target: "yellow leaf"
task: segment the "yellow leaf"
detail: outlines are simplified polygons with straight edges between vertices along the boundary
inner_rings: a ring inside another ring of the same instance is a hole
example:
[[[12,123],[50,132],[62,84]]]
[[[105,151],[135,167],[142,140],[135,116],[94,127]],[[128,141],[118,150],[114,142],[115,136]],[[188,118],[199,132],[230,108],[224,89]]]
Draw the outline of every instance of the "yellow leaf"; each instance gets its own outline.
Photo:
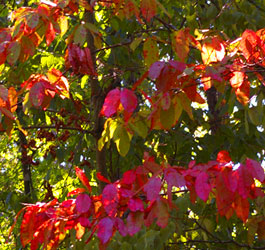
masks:
[[[66,16],[61,16],[59,20],[59,24],[61,32],[61,34],[60,32],[61,37],[67,32],[68,28],[68,20]]]

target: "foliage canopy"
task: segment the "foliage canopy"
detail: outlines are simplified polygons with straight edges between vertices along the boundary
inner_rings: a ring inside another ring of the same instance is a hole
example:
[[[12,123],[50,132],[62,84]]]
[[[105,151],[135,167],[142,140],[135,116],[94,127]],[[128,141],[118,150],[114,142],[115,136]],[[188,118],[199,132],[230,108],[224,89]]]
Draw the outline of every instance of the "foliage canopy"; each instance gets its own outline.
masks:
[[[0,209],[1,249],[41,248],[58,249],[161,249],[264,249],[265,239],[264,154],[265,137],[264,133],[265,121],[264,109],[265,87],[264,75],[265,38],[263,1],[245,1],[101,0],[15,1],[0,5],[0,89],[1,171],[0,182],[2,186]]]

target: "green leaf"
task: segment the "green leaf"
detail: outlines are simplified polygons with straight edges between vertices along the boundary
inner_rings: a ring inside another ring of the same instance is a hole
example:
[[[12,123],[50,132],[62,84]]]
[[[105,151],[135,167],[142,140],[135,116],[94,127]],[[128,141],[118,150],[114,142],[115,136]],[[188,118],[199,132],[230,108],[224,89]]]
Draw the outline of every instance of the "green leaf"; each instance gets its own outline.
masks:
[[[150,37],[146,39],[143,46],[143,52],[145,63],[146,64],[148,68],[155,62],[159,60],[159,53],[156,41],[155,41]]]
[[[254,107],[248,109],[248,115],[250,119],[250,120],[253,124],[257,126],[260,125],[261,125],[263,116],[264,116],[263,111],[263,107],[261,104],[260,106]]]
[[[165,110],[161,109],[160,112],[160,121],[162,125],[164,128],[165,129],[170,129],[174,124],[175,126],[176,121],[176,117],[175,108],[173,104],[171,102],[171,104],[168,110]]]
[[[21,48],[21,46],[19,42],[18,41],[14,41],[10,43],[7,50],[7,62],[12,65],[14,65],[18,59],[20,54]]]
[[[119,124],[116,128],[113,135],[113,139],[116,145],[118,151],[120,155],[124,157],[128,153],[130,146],[131,137],[132,137],[126,129],[123,124]]]
[[[130,129],[137,133],[137,134],[143,138],[145,138],[147,136],[148,132],[148,127],[145,121],[143,119],[145,118],[138,118],[140,119],[135,119],[135,120],[130,122],[129,125]]]
[[[133,50],[134,51],[139,45],[142,41],[144,39],[142,37],[138,37],[137,39],[136,37],[130,45],[131,50]]]
[[[80,24],[82,25],[79,25],[77,29],[75,30],[74,37],[74,43],[79,44],[81,46],[83,45],[86,40],[87,32],[87,30],[84,24]]]
[[[32,12],[26,16],[27,25],[32,29],[33,29],[38,25],[39,21],[39,14],[35,13],[36,12]]]

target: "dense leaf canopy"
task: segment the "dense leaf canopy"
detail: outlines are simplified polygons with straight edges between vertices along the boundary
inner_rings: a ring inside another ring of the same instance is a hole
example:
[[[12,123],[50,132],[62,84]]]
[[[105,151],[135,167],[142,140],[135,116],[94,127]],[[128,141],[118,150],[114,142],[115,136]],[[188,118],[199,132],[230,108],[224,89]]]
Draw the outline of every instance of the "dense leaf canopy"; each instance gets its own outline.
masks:
[[[172,249],[265,249],[265,199],[264,195],[265,117],[265,73],[265,8],[262,0],[225,1],[121,0],[40,0],[0,1],[0,113],[1,151],[0,249],[43,249]]]

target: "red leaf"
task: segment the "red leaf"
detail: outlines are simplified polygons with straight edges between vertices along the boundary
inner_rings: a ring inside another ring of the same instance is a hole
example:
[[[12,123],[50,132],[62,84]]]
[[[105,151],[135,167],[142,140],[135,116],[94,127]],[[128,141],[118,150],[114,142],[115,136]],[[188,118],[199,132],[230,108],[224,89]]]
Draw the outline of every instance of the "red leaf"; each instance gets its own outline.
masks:
[[[77,176],[82,183],[88,190],[90,192],[92,191],[89,181],[83,170],[79,169],[81,168],[76,167],[75,169],[76,173]]]
[[[150,201],[152,201],[158,198],[161,195],[159,195],[161,188],[162,182],[161,184],[161,179],[156,177],[157,178],[153,178],[149,179],[148,183],[144,186],[144,190],[147,194],[147,199]]]
[[[46,36],[46,41],[48,47],[50,44],[51,44],[55,37],[55,33],[54,28],[52,22],[49,22],[48,25],[45,36]]]
[[[67,197],[69,197],[73,195],[76,195],[82,193],[86,191],[86,189],[82,188],[78,188],[73,190],[69,192],[68,191]]]
[[[227,220],[228,219],[232,216],[233,213],[231,213],[231,206],[233,202],[234,198],[234,193],[229,190],[223,178],[222,174],[220,174],[216,179],[216,203],[218,211],[221,216],[226,216]]]
[[[208,198],[209,194],[211,190],[211,187],[209,183],[208,184],[209,176],[205,172],[201,172],[197,177],[195,183],[195,189],[197,194],[202,200],[206,202]]]
[[[106,97],[102,108],[100,114],[106,116],[106,117],[110,117],[117,112],[117,110],[120,104],[120,91],[117,87],[116,89],[111,90],[107,95]]]
[[[90,197],[86,194],[80,194],[76,199],[76,208],[79,213],[84,213],[88,212],[91,206],[91,201]]]
[[[129,200],[128,207],[132,212],[134,212],[138,211],[138,210],[143,212],[144,211],[144,207],[143,202],[140,198],[132,198]]]
[[[191,82],[192,85],[195,85],[193,86],[184,87],[183,89],[187,96],[191,101],[196,102],[202,104],[206,103],[205,102],[205,101],[197,91],[197,86],[196,88],[195,82]]]
[[[231,161],[231,158],[228,152],[224,150],[222,151],[220,151],[217,156],[217,161],[221,163],[227,163]]]
[[[165,65],[165,62],[164,62],[159,61],[154,63],[150,66],[149,71],[149,77],[153,80],[157,79],[161,72],[161,71]]]
[[[143,16],[147,21],[148,22],[156,15],[156,11],[157,7],[156,2],[155,0],[142,0],[141,3],[141,11]]]
[[[84,50],[86,56],[86,60],[88,67],[89,65],[89,70],[88,74],[91,75],[97,75],[97,73],[95,71],[92,58],[91,55],[90,50],[87,46]]]
[[[97,234],[99,239],[100,239],[101,243],[104,244],[108,242],[112,236],[113,232],[113,222],[110,218],[106,217],[106,218],[101,219],[98,224],[98,230]]]
[[[144,213],[138,211],[134,213],[132,212],[131,211],[127,219],[127,227],[128,233],[131,237],[132,236],[138,232],[141,228],[143,224],[144,218]]]
[[[237,188],[238,182],[238,177],[237,172],[231,170],[233,169],[229,167],[225,167],[223,171],[222,170],[222,175],[224,182],[226,186],[231,192],[235,192]]]
[[[247,159],[246,162],[246,167],[249,168],[250,172],[253,178],[255,178],[261,182],[263,182],[265,178],[265,175],[264,170],[260,163],[259,163],[256,161],[251,159]]]
[[[130,113],[132,113],[135,109],[137,106],[137,98],[133,91],[125,88],[120,92],[120,100],[124,108],[124,110]]]
[[[123,175],[122,182],[122,183],[128,185],[133,184],[136,178],[136,176],[135,171],[131,170],[126,171]]]
[[[108,216],[115,216],[116,212],[117,212],[117,208],[119,200],[119,194],[116,185],[112,184],[107,184],[109,185],[106,185],[102,193],[102,202],[106,212],[107,212]]]
[[[38,209],[38,207],[36,206],[30,206],[32,207],[28,207],[25,214],[24,213],[23,219],[21,224],[20,233],[20,238],[22,246],[24,247],[29,243],[30,243],[33,238],[33,237],[35,230],[35,220]]]
[[[1,43],[0,46],[0,65],[4,63],[6,59],[7,55],[6,46],[6,44]]]
[[[111,183],[107,178],[100,174],[102,173],[98,172],[96,175],[98,180],[100,180],[102,182],[106,183],[111,184]]]
[[[85,217],[80,217],[79,216],[78,221],[81,225],[81,226],[86,227],[91,227],[91,224],[89,219]]]

